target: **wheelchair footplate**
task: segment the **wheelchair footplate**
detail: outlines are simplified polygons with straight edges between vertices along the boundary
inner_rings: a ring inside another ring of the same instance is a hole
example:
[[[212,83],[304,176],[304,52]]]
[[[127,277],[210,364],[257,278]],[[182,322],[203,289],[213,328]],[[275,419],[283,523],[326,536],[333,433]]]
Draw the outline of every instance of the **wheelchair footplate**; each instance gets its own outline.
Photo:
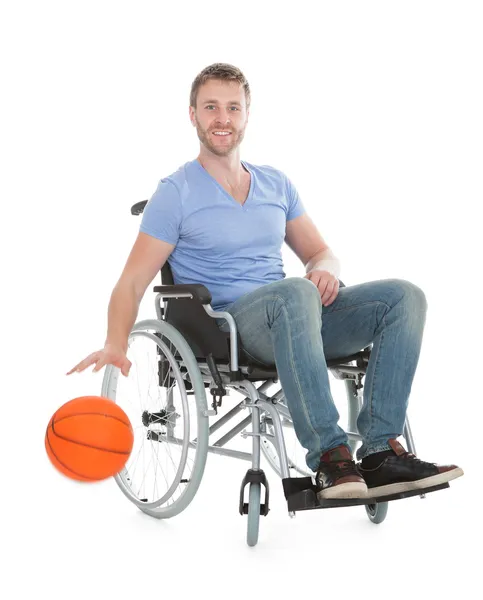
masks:
[[[449,488],[449,483],[445,483],[434,486],[384,496],[347,499],[325,499],[319,500],[316,493],[317,489],[313,482],[311,477],[296,477],[282,479],[285,497],[287,501],[288,510],[293,512],[305,510],[342,507],[373,504],[397,500],[428,493],[442,489]]]

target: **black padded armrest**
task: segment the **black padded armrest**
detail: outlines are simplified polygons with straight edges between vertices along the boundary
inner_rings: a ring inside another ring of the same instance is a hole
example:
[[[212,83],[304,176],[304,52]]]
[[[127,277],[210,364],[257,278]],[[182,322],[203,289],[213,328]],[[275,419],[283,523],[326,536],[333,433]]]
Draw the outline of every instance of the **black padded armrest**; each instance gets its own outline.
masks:
[[[148,201],[149,200],[145,200],[140,202],[139,202],[132,206],[131,209],[131,214],[134,215],[138,215],[142,214],[143,211]]]
[[[191,293],[193,297],[199,300],[204,305],[212,303],[212,296],[210,291],[202,284],[180,284],[178,285],[156,286],[152,291],[163,294]]]

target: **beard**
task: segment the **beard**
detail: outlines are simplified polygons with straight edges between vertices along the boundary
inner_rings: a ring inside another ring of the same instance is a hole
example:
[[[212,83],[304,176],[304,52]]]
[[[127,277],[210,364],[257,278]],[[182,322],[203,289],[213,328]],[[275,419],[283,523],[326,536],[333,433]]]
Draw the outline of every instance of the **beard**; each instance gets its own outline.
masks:
[[[210,152],[220,157],[227,156],[233,152],[241,143],[244,137],[245,129],[239,130],[238,131],[231,126],[227,128],[220,127],[218,130],[216,127],[206,130],[204,130],[195,116],[197,134],[200,141]],[[223,146],[215,143],[212,138],[212,131],[225,130],[227,129],[231,132],[230,139],[230,143],[224,143]]]

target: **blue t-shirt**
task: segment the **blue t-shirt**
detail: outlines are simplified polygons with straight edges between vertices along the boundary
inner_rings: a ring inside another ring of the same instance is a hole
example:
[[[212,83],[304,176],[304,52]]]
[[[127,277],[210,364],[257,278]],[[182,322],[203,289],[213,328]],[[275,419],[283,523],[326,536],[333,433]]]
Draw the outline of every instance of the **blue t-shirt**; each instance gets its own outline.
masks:
[[[303,214],[305,209],[295,188],[286,175],[271,166],[257,166],[241,161],[251,176],[250,189],[245,203],[241,206],[204,168],[196,159],[184,164],[176,172],[160,181],[156,191],[144,208],[140,231],[176,246],[168,259],[175,284],[198,283],[205,285],[212,294],[211,306],[215,310],[223,309],[242,296],[266,284],[285,278],[281,250],[285,235],[286,222]]]

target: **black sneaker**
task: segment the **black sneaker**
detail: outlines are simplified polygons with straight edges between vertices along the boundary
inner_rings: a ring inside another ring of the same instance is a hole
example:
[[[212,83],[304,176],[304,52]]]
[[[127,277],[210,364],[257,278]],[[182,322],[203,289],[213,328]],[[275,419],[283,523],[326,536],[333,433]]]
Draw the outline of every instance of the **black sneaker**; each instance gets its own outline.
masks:
[[[368,491],[367,486],[357,469],[350,451],[346,446],[342,445],[325,452],[321,457],[319,467],[316,473],[315,479],[318,499],[339,499],[364,498],[368,496]]]
[[[383,457],[379,465],[372,468],[364,468],[362,464],[364,460],[356,466],[367,484],[370,497],[378,497],[431,487],[447,482],[463,475],[463,470],[455,465],[440,465],[420,460],[414,454],[407,452],[397,440],[391,438],[388,442],[392,449],[391,454],[381,453]]]

